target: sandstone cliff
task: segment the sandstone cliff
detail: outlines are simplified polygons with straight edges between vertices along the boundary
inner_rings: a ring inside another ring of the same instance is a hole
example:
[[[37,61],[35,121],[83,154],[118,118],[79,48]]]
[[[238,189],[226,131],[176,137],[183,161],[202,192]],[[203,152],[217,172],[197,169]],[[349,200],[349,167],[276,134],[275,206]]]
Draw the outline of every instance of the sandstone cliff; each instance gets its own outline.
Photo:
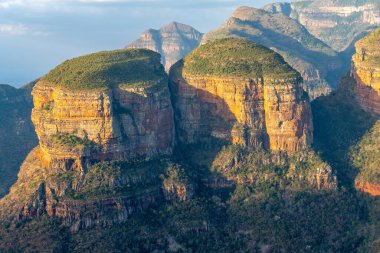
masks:
[[[356,92],[357,97],[358,101],[364,108],[380,115],[380,51],[379,47],[380,43],[380,29],[379,29],[364,38],[356,43],[355,47],[356,49],[356,53],[353,57],[352,62],[352,70],[351,72],[357,83]]]
[[[352,162],[355,167],[359,169],[359,173],[355,181],[356,187],[361,190],[367,192],[372,195],[380,196],[380,60],[380,52],[379,48],[380,44],[380,28],[356,43],[356,53],[352,59],[352,67],[351,74],[356,81],[355,92],[356,98],[361,107],[374,115],[372,116],[377,120],[371,128],[352,149],[351,156]]]
[[[379,126],[380,122],[379,118],[380,108],[380,82],[379,61],[380,29],[367,36],[356,43],[356,52],[352,59],[352,66],[350,75],[342,79],[341,84],[335,93],[329,97],[316,101],[314,111],[316,130],[316,143],[330,160],[335,161],[338,172],[341,178],[345,178],[343,182],[351,187],[355,185],[357,189],[364,191],[372,195],[380,195],[379,187],[380,183],[380,130]],[[322,122],[329,122],[328,124]]]
[[[166,71],[169,71],[170,67],[179,60],[181,59],[194,49],[199,46],[200,42],[202,38],[203,34],[199,32],[195,29],[189,26],[175,22],[171,22],[158,30],[150,29],[146,31],[141,35],[139,39],[131,43],[127,48],[144,48],[152,50],[161,54],[162,58],[162,63],[165,67]]]
[[[337,180],[330,166],[309,149],[313,139],[309,98],[300,85],[302,79],[298,73],[288,65],[280,55],[260,45],[242,39],[223,39],[202,46],[172,68],[168,79],[157,53],[148,50],[132,49],[97,53],[66,61],[38,81],[33,90],[34,108],[31,116],[39,139],[39,145],[27,157],[21,167],[18,179],[7,196],[0,201],[0,221],[16,219],[22,223],[29,219],[52,217],[76,233],[84,228],[118,226],[129,221],[133,213],[150,212],[150,207],[168,203],[190,202],[209,191],[232,191],[236,187],[252,187],[259,192],[273,186],[282,191],[292,191],[304,190],[312,192],[337,188]],[[208,229],[209,225],[197,224],[185,229],[199,230]],[[205,158],[188,159],[197,152],[204,156],[211,162],[202,164]],[[209,146],[217,148],[210,152]]]
[[[127,219],[134,210],[142,208],[161,196],[160,186],[152,183],[154,187],[149,189],[149,184],[159,178],[159,169],[148,173],[144,170],[122,176],[124,170],[118,164],[102,165],[101,161],[112,160],[127,160],[134,157],[146,155],[151,156],[171,154],[174,141],[173,114],[170,99],[167,76],[160,62],[160,56],[152,51],[136,49],[103,52],[81,57],[67,61],[40,79],[33,89],[34,108],[32,114],[32,119],[36,129],[40,145],[32,151],[22,165],[17,183],[12,187],[10,194],[1,201],[3,215],[18,214],[19,218],[36,217],[44,214],[60,217],[75,230],[97,224],[110,224]],[[146,186],[140,190],[136,186],[140,183]],[[112,212],[119,213],[114,217],[107,217]],[[133,165],[127,167],[132,171]],[[157,168],[163,167],[156,163]]]
[[[336,50],[341,51],[350,50],[356,40],[360,38],[375,27],[380,25],[380,5],[378,0],[366,0],[362,1],[348,0],[343,1],[325,0],[317,0],[305,1],[294,1],[291,3],[276,3],[265,6],[263,9],[273,13],[281,13],[297,20],[308,29],[309,32]]]
[[[343,65],[338,54],[324,43],[313,36],[298,22],[282,14],[272,14],[263,10],[246,7],[240,7],[234,11],[231,17],[219,28],[206,34],[203,39],[203,43],[217,39],[229,37],[238,37],[250,40],[272,49],[282,55],[289,64],[300,73],[304,80],[303,86],[312,98],[328,94],[337,84],[340,77],[341,69]]]
[[[225,141],[229,143],[273,150],[283,150],[291,152],[305,149],[312,143],[312,125],[309,100],[307,95],[300,86],[301,79],[298,73],[285,63],[281,56],[257,44],[239,39],[222,39],[202,46],[194,51],[171,69],[170,76],[170,85],[172,93],[175,111],[176,130],[179,142],[187,144],[207,141],[210,137],[219,140]]]
[[[159,55],[148,50],[130,50],[100,53],[71,60],[66,62],[52,71],[38,82],[33,90],[34,106],[32,117],[40,143],[40,148],[46,155],[47,160],[71,158],[79,159],[86,157],[102,160],[106,159],[119,160],[141,155],[170,154],[172,149],[173,139],[173,131],[172,110],[169,91],[167,87],[167,77],[161,68]],[[95,72],[86,73],[88,66],[84,63],[87,59],[93,66]],[[98,78],[99,74],[107,84],[98,84],[91,78]],[[74,73],[70,80],[66,77],[70,75],[68,68],[73,68]],[[147,75],[133,73],[133,71],[145,71]],[[66,72],[62,73],[63,68]]]
[[[22,87],[18,89],[7,85],[0,85],[0,167],[0,197],[7,193],[9,188],[17,178],[17,173],[22,162],[26,156],[38,143],[34,128],[30,118],[31,111],[33,106],[31,93],[31,88],[28,86]]]

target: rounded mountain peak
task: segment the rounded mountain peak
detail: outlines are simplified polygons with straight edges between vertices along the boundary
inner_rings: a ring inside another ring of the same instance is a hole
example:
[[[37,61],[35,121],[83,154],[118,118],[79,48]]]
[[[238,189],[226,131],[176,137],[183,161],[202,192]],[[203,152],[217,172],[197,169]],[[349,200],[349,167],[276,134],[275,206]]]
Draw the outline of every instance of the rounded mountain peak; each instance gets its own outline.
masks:
[[[173,32],[175,31],[185,33],[198,33],[200,34],[197,30],[192,27],[188,25],[184,24],[174,21],[172,21],[164,26],[159,30],[162,32]]]
[[[213,41],[203,45],[192,52],[181,61],[174,66],[173,70],[178,70],[179,65],[183,65],[183,71],[185,74],[196,75],[229,76],[237,77],[258,78],[283,79],[294,79],[300,77],[299,73],[289,66],[279,54],[265,47],[253,42],[237,38],[226,38]]]
[[[243,20],[250,20],[253,16],[262,15],[266,13],[266,11],[261,9],[258,9],[246,6],[240,6],[242,7],[238,7],[233,13],[232,16],[233,18],[237,18]]]
[[[122,49],[124,50],[104,51],[79,57],[66,61],[51,71],[40,80],[50,83],[54,86],[75,90],[108,89],[122,85],[142,87],[148,86],[166,77],[164,69],[160,62],[160,54],[146,49]]]

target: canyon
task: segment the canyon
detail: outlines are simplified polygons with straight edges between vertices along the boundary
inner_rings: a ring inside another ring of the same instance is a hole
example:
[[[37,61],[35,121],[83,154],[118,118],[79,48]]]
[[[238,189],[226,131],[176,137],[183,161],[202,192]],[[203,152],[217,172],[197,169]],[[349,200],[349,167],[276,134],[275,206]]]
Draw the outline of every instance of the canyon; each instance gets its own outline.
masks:
[[[1,200],[1,215],[18,220],[33,219],[46,215],[62,219],[62,223],[75,232],[85,228],[125,223],[133,214],[165,200],[187,201],[193,197],[199,184],[186,175],[197,168],[186,164],[186,157],[182,161],[172,157],[175,146],[201,145],[206,142],[238,146],[259,152],[255,160],[277,166],[291,167],[288,180],[290,185],[297,181],[310,185],[310,189],[337,189],[337,180],[330,167],[308,151],[313,140],[312,131],[312,120],[309,98],[300,86],[301,78],[278,54],[257,44],[239,39],[225,39],[202,46],[172,68],[169,77],[165,73],[158,54],[144,49],[131,49],[97,53],[69,60],[60,65],[39,80],[32,90],[34,105],[32,117],[40,144],[28,156],[21,167],[17,181],[11,189],[9,194]],[[231,187],[240,184],[238,178],[222,174],[200,175],[198,180],[205,182],[221,179],[225,176]],[[270,172],[255,171],[250,172],[249,178],[257,178],[258,182],[272,181]],[[221,152],[222,160],[234,159],[232,154]],[[217,64],[217,59],[229,59],[224,67]],[[304,171],[301,164],[308,164],[310,168]],[[279,153],[267,159],[269,152]],[[234,72],[228,68],[235,65]],[[201,148],[196,152],[208,151]],[[165,179],[161,182],[162,174]]]
[[[65,61],[36,82],[18,90],[0,85],[0,103],[12,113],[2,112],[16,131],[23,154],[29,153],[22,164],[17,179],[6,196],[0,200],[0,251],[11,252],[235,252],[379,252],[379,247],[380,143],[380,79],[379,60],[380,30],[376,30],[358,41],[351,61],[346,62],[335,46],[355,42],[358,38],[356,31],[369,32],[376,24],[375,2],[351,6],[351,1],[331,1],[320,2],[316,0],[270,5],[261,10],[242,6],[219,28],[204,35],[190,27],[174,22],[158,30],[149,30],[126,49],[100,52]],[[338,15],[338,28],[344,20],[359,16],[366,17],[353,25],[354,31],[337,42],[333,38],[315,39],[324,23],[312,24],[297,18],[296,14],[311,20],[317,7],[327,17]],[[351,69],[338,81],[345,66],[351,64]],[[30,134],[33,123],[37,136]],[[22,162],[9,160],[7,166]],[[13,133],[8,129],[1,136]],[[6,145],[15,141],[4,139]],[[22,121],[26,116],[32,120]]]

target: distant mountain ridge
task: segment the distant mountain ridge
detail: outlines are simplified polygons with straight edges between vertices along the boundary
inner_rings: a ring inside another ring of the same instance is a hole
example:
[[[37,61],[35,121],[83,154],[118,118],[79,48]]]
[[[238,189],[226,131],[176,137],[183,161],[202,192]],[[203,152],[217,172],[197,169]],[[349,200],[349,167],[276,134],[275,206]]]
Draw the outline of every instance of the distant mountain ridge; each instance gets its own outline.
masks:
[[[303,25],[307,28],[309,32],[319,39],[323,41],[337,51],[344,51],[352,49],[355,42],[376,27],[380,26],[380,1],[376,0],[301,0],[290,3],[275,3],[267,5],[263,9],[272,13],[280,13],[299,21]]]
[[[140,38],[127,46],[126,48],[143,48],[152,50],[161,54],[162,58],[162,62],[167,72],[172,65],[185,56],[191,51],[199,46],[201,40],[204,35],[192,27],[187,25],[176,22],[171,22],[158,30],[150,29],[141,34]]]
[[[276,13],[270,13],[266,11],[249,7],[239,7],[225,23],[217,29],[205,34],[202,43],[206,43],[212,40],[229,37],[238,37],[253,41],[267,47],[272,49],[282,55],[287,62],[294,68],[301,73],[304,80],[304,88],[309,94],[313,98],[329,93],[337,84],[341,74],[343,64],[338,53],[336,52],[323,42],[313,36],[297,21],[284,15]]]

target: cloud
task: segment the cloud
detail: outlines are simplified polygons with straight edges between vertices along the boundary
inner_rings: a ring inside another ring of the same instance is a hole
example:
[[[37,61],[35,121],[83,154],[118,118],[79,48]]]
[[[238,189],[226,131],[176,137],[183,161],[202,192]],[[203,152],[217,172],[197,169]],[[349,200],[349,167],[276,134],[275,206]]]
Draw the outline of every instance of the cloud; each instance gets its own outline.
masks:
[[[23,35],[27,33],[29,29],[23,25],[21,24],[0,24],[0,33],[4,33],[12,35]]]
[[[33,29],[22,24],[1,24],[0,22],[0,34],[5,34],[18,36],[23,35],[43,36],[47,35],[47,33]]]

